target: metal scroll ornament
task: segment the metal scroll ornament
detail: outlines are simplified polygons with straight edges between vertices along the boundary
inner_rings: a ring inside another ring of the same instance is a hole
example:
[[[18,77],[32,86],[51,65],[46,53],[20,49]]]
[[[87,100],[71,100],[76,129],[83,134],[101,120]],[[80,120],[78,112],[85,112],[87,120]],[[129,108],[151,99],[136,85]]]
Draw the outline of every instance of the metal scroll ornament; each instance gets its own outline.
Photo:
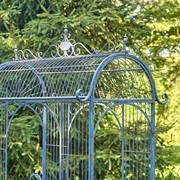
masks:
[[[81,49],[82,49],[91,55],[92,54],[82,43],[78,42],[77,43],[74,39],[70,39],[71,35],[68,31],[67,26],[64,27],[64,32],[62,33],[60,37],[61,37],[62,41],[59,42],[59,43],[51,45],[45,52],[45,53],[40,52],[34,53],[31,50],[27,49],[23,50],[25,51],[19,50],[18,51],[17,46],[15,46],[14,53],[15,53],[15,57],[14,60],[20,60],[35,59],[41,59],[47,57],[54,57],[52,58],[58,57],[62,57],[79,56],[81,53]]]
[[[118,48],[118,45],[121,44],[120,41],[119,41],[115,43],[111,41],[107,42],[102,48],[101,50],[95,50],[94,48],[93,52],[92,52],[85,47],[82,43],[78,42],[77,42],[73,39],[69,39],[71,38],[71,34],[68,31],[67,26],[64,27],[64,31],[59,38],[63,39],[56,44],[51,45],[44,53],[40,52],[33,53],[30,49],[20,50],[18,50],[17,46],[15,46],[14,53],[15,53],[15,57],[14,60],[22,60],[35,59],[39,59],[53,57],[53,58],[58,57],[64,57],[77,56],[81,55],[81,50],[87,54],[91,55],[94,54],[101,54],[104,50],[106,53],[110,53],[121,52],[119,51],[126,53],[127,51],[126,42],[127,44],[127,37],[125,34],[122,45],[122,51],[121,48]]]

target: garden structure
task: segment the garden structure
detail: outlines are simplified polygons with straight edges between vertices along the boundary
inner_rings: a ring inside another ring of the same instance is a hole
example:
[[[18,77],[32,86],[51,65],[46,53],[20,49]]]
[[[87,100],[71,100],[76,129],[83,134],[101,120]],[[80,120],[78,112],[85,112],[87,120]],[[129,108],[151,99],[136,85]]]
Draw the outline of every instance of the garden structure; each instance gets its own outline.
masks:
[[[122,50],[118,51],[116,44],[110,43],[113,47],[111,53],[92,53],[82,44],[69,39],[70,35],[65,27],[61,42],[51,46],[44,54],[40,53],[34,54],[29,50],[22,51],[15,48],[15,57],[12,62],[7,62],[0,65],[0,180],[6,180],[11,179],[9,172],[10,167],[9,156],[14,132],[12,126],[16,125],[17,119],[25,118],[27,113],[31,113],[35,126],[30,127],[36,135],[34,138],[37,144],[31,144],[41,153],[37,155],[37,160],[41,159],[40,165],[43,172],[29,174],[29,179],[56,180],[87,180],[100,179],[106,171],[113,174],[118,179],[147,179],[154,180],[155,176],[155,102],[163,104],[167,103],[167,95],[163,94],[164,101],[162,102],[158,99],[154,81],[150,71],[146,64],[141,60],[135,56],[128,54],[126,47],[126,36],[122,43]],[[89,55],[80,55],[81,51],[80,47],[86,51]],[[23,148],[23,144],[15,146],[18,148]],[[107,169],[100,168],[107,163]],[[18,136],[27,136],[26,132]],[[23,121],[18,126],[23,126]]]

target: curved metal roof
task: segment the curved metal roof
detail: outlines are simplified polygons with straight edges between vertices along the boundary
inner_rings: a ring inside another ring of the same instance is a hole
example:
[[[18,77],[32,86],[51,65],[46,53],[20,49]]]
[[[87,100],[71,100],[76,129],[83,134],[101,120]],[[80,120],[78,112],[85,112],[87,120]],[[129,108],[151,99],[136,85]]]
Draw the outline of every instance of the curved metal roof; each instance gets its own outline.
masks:
[[[123,53],[117,53],[115,54],[93,55],[72,57],[48,58],[38,60],[34,59],[30,60],[14,61],[5,63],[0,65],[0,97],[43,97],[61,96],[65,97],[70,96],[84,96],[88,99],[94,91],[95,98],[118,99],[141,99],[148,98],[158,100],[153,79],[149,70],[145,64],[139,59],[133,56]]]
[[[88,92],[91,80],[94,73],[97,67],[103,60],[104,56],[82,56],[75,58],[52,58],[39,60],[16,61],[5,63],[0,66],[0,97],[31,97],[54,96],[71,96],[75,95],[77,89],[82,89],[86,93]]]

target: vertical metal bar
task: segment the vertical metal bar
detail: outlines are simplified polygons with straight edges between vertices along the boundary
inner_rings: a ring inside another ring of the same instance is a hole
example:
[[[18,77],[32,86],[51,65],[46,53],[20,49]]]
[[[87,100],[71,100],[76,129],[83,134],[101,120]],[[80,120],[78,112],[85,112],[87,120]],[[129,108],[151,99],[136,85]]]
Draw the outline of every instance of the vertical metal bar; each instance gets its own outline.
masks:
[[[60,131],[60,127],[58,127],[60,124],[60,104],[61,103],[57,102],[56,106],[57,110],[56,108],[57,122],[57,124],[54,120],[53,127],[54,125],[53,132],[54,130],[54,135],[53,140],[54,138],[55,149],[54,147],[55,151],[55,159],[54,157],[55,161],[55,168],[59,162],[59,157],[60,159],[59,155],[60,143],[59,144],[60,140],[59,142]],[[59,179],[59,173],[56,169],[56,178]],[[57,134],[56,132],[57,130]]]
[[[74,154],[73,153],[74,162],[74,172],[73,176],[76,177],[76,137],[77,139],[76,134],[76,124],[79,117],[78,115],[78,117],[74,122],[74,145],[73,143],[74,146],[74,150],[73,148]]]
[[[145,149],[144,158],[144,179],[146,180],[146,172],[147,174],[146,170],[147,164],[146,166],[147,163],[146,161],[147,155],[146,156],[147,152],[146,153],[147,146],[147,141],[146,143],[147,139],[146,135],[147,137],[147,132],[145,131],[147,131],[146,127],[147,129],[147,124],[149,123],[145,122],[148,120],[144,117],[145,121],[144,119],[145,126],[144,124],[144,141],[145,139],[144,144],[144,151]],[[145,103],[145,112],[147,115],[147,106],[146,108],[147,103]]]
[[[92,95],[89,101],[89,109],[90,107],[89,112],[89,139],[88,146],[89,144],[89,149],[88,156],[89,154],[88,169],[88,180],[93,180],[94,178],[94,139],[93,135],[94,127],[94,107],[93,98]]]
[[[142,157],[144,152],[143,145],[144,140],[143,139],[143,133],[142,129],[143,123],[143,116],[141,112],[140,115],[140,120],[139,118],[140,122],[139,121],[140,125],[139,128],[140,126],[140,134],[139,132],[140,138],[140,149],[137,151],[143,151],[139,153],[140,157],[139,159],[140,161],[140,166],[139,164],[140,168],[140,175],[139,179],[142,180],[143,173],[142,170],[142,165],[143,157]]]
[[[138,123],[139,117],[139,112],[137,108],[136,111],[137,112],[136,115],[136,179],[138,180],[139,170],[139,151],[138,153],[139,149],[139,136],[138,138],[139,134],[139,123],[138,125],[139,121]]]
[[[64,152],[65,144],[64,137],[65,125],[64,127],[65,123],[65,113],[67,112],[65,108],[66,108],[66,104],[65,103],[61,104],[63,105],[62,108],[62,112],[63,112],[62,116],[62,120],[61,133],[62,134],[61,137],[62,141],[61,139],[61,150],[62,148],[61,155],[62,159],[61,160],[61,173],[62,175],[61,176],[63,180],[64,180]]]
[[[125,173],[124,165],[125,167],[124,160],[124,147],[125,143],[124,140],[125,142],[124,137],[124,117],[125,113],[124,104],[122,106],[122,180],[124,180],[124,171]]]
[[[45,106],[43,106],[43,127],[42,127],[43,129],[43,133],[42,146],[43,147],[42,152],[42,180],[46,180],[46,137],[47,131],[46,133],[47,129],[47,110]]]
[[[82,153],[82,158],[83,158],[85,158],[83,157],[87,154],[84,154],[84,149],[86,145],[86,141],[84,141],[84,119],[85,119],[83,116],[82,121],[82,126],[81,133],[82,131],[81,144],[81,148],[82,152],[81,155]],[[83,171],[84,167],[84,159],[83,159],[82,159],[82,163],[81,170],[82,173],[81,180],[85,179],[84,178],[84,169]]]
[[[3,148],[1,149],[0,150],[0,178],[3,179],[3,176],[4,172],[3,174],[4,170],[3,172],[4,168],[3,162],[4,156],[3,157],[4,151],[3,153],[4,150],[3,143],[4,145],[2,137],[0,136],[0,148]],[[0,135],[2,135],[3,133],[3,127],[2,123],[3,119],[2,111],[1,109],[0,116]]]
[[[85,152],[86,158],[88,155],[88,137],[89,139],[88,134],[89,121],[87,121],[87,118],[86,118],[84,119],[86,124],[85,123],[85,127],[86,131],[85,129],[86,135],[86,139]],[[85,162],[85,179],[88,179],[88,173],[87,168],[88,170],[88,165],[89,161],[87,159]],[[86,117],[89,117],[88,116],[88,114],[86,114]]]
[[[151,119],[150,123],[151,127],[150,128],[150,148],[149,146],[150,150],[150,167],[149,165],[150,171],[149,169],[150,173],[150,180],[154,180],[155,178],[155,103],[151,103]]]
[[[130,121],[132,121],[131,112],[131,107],[132,106],[128,105],[129,109],[128,107],[128,116],[129,114],[128,122],[129,120],[127,127],[128,125],[128,138],[129,144],[127,148],[128,150],[127,154],[128,153],[130,155],[126,155],[130,157],[128,157],[129,161],[127,161],[129,168],[128,167],[129,171],[128,169],[128,174],[131,174],[131,153],[132,149],[131,144],[131,135],[130,137],[131,133],[131,128],[130,127],[132,126],[132,122]]]
[[[5,113],[5,117],[6,129],[5,134],[6,132],[5,146],[5,180],[9,179],[8,178],[8,102],[6,105]]]
[[[71,108],[71,104],[68,103],[68,113],[67,118],[68,118],[67,133],[67,152],[66,159],[67,157],[66,166],[66,180],[70,179],[69,178],[69,157],[70,155],[69,146],[70,142],[69,144],[70,139],[69,134],[70,136],[69,124],[70,126],[70,116],[71,110],[70,112]]]
[[[133,136],[132,149],[133,152],[135,152],[135,131],[136,123],[135,125],[136,122],[135,117],[136,111],[135,107],[131,107],[133,108],[133,126],[132,135],[130,136]],[[132,164],[132,180],[134,180],[135,176],[135,155],[134,154],[136,153],[133,153],[132,156],[133,161]]]
[[[62,128],[63,114],[63,105],[61,102],[60,107],[60,136],[58,140],[59,142],[59,174],[60,172],[59,176],[59,180],[63,179],[62,178]]]

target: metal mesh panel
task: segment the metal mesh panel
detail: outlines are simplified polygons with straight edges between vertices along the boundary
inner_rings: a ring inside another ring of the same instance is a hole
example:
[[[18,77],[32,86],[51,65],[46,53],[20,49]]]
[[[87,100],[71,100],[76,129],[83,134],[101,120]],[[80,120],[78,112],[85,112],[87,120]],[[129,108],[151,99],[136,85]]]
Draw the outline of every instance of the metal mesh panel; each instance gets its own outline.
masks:
[[[5,109],[3,108],[1,108],[0,113],[0,179],[5,180],[6,175],[5,164],[5,158],[6,160],[5,155],[6,150],[5,143]]]
[[[162,102],[158,99],[153,79],[147,67],[142,61],[135,57],[124,53],[116,53],[112,55],[98,55],[51,58],[36,60],[32,60],[16,61],[5,63],[0,66],[0,95],[1,103],[7,104],[7,112],[3,107],[0,111],[0,178],[5,180],[9,177],[15,177],[17,173],[8,174],[7,172],[10,168],[7,164],[7,156],[10,151],[5,146],[5,137],[9,138],[13,137],[13,126],[25,122],[30,117],[31,126],[27,128],[29,133],[35,135],[34,149],[38,149],[37,160],[38,170],[37,174],[23,174],[23,168],[20,169],[23,177],[30,177],[29,179],[59,180],[70,179],[75,180],[79,179],[83,180],[90,179],[109,179],[112,177],[116,179],[154,179],[154,132],[155,100],[164,105],[167,101],[167,95],[163,94],[166,101]],[[28,143],[24,140],[24,144],[31,150],[29,152],[33,151],[32,145],[30,148]],[[23,131],[22,126],[15,126],[20,128],[16,133]],[[10,127],[9,132],[5,132],[6,127]],[[17,138],[21,137],[16,134]]]
[[[152,94],[150,85],[149,80],[144,72],[144,71],[140,65],[127,58],[118,58],[107,65],[102,71],[99,78],[98,79],[96,87],[96,91],[95,97],[114,99],[113,98],[119,99],[117,98],[132,99],[139,98],[137,99],[144,98],[151,98]]]
[[[46,179],[56,179],[60,180],[69,179],[87,179],[88,153],[88,112],[87,105],[74,103],[54,103],[49,105],[55,114],[57,119],[55,120],[51,113],[48,114],[47,119],[48,125],[46,149],[47,147],[47,172]]]
[[[66,58],[46,59],[42,60],[22,61],[6,63],[0,66],[0,93],[1,97],[39,97],[43,96],[43,91],[45,92],[44,96],[75,96],[77,89],[82,89],[85,94],[88,93],[92,77],[97,67],[103,60],[105,56],[87,56],[83,57],[71,58]]]
[[[150,117],[150,104],[148,103],[123,104],[119,103],[105,103],[107,104],[100,103],[96,103],[95,124],[95,162],[95,179],[106,179],[113,177],[117,179],[125,179],[129,180],[140,179],[150,179],[149,174],[149,168],[150,164],[149,159],[150,153],[149,138],[151,133],[151,128],[149,123]]]
[[[81,88],[85,96],[88,94],[93,76],[97,68],[107,55],[85,56],[74,58],[59,58],[39,60],[23,61],[13,62],[4,64],[0,66],[0,93],[1,97],[30,97],[53,96],[75,96],[77,90]],[[141,66],[137,63],[129,59],[125,58],[118,58],[110,63],[103,69],[97,82],[95,94],[96,99],[97,98],[147,98],[151,97],[151,90],[150,86],[149,81]]]
[[[134,104],[130,105],[124,105],[124,111],[123,116],[124,114],[123,123],[124,127],[123,131],[124,135],[124,142],[123,153],[122,151],[124,158],[123,162],[124,164],[124,172],[123,176],[127,179],[149,179],[149,159],[150,151],[149,140],[150,134],[151,129],[149,125],[150,115],[150,105],[145,103],[146,104],[142,104],[138,103],[139,110]],[[142,108],[144,105],[144,109]]]

